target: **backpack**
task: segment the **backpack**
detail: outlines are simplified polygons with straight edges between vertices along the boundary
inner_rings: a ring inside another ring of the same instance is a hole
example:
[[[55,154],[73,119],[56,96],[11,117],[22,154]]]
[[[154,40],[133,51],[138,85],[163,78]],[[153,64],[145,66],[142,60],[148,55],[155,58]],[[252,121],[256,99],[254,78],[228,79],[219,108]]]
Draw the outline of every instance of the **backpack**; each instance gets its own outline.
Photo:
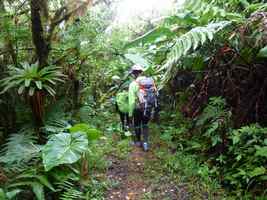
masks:
[[[122,113],[128,113],[128,101],[129,103],[128,96],[128,92],[126,91],[121,92],[117,93],[116,98],[116,103],[118,107],[118,110]]]
[[[153,109],[157,107],[158,106],[157,99],[157,90],[154,81],[151,77],[141,77],[136,80],[136,81],[139,86],[139,90],[137,94],[138,98],[139,104],[140,109],[143,111],[145,117],[146,116],[150,116]]]

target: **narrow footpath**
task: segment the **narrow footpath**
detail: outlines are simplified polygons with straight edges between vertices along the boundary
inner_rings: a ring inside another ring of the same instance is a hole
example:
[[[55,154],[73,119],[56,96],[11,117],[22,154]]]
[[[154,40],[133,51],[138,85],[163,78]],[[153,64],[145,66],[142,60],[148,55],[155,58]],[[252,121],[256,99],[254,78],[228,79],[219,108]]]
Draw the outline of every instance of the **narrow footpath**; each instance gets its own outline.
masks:
[[[107,175],[109,180],[113,183],[113,187],[109,188],[106,194],[106,200],[189,200],[189,194],[186,189],[186,187],[182,185],[178,186],[168,179],[166,175],[161,170],[158,158],[155,156],[153,150],[145,153],[141,148],[133,147],[129,153],[129,155],[126,160],[122,160],[113,155],[108,157],[112,164],[109,168]],[[154,150],[157,147],[152,147]]]

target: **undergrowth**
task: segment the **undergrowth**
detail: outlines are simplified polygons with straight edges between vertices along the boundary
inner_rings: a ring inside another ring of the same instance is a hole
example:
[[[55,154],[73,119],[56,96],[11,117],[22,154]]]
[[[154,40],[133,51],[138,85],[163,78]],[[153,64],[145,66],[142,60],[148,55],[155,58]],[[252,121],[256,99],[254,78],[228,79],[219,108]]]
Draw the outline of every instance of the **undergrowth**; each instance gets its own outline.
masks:
[[[180,174],[180,178],[199,177],[195,179],[203,180],[200,182],[207,191],[215,191],[219,189],[223,186],[228,192],[227,199],[266,199],[266,179],[267,175],[266,164],[266,128],[262,127],[258,124],[252,124],[237,129],[232,126],[231,121],[231,113],[228,109],[225,100],[219,97],[213,97],[198,117],[191,121],[183,117],[181,113],[165,116],[162,121],[161,129],[162,133],[159,137],[165,142],[172,153],[168,152],[163,153],[159,151],[157,154],[164,159],[164,165],[168,172],[174,174]],[[208,196],[213,196],[211,192]]]
[[[207,166],[201,163],[197,155],[187,153],[180,144],[176,146],[176,148],[170,136],[166,136],[169,134],[174,133],[172,128],[168,129],[166,125],[161,125],[160,129],[157,127],[153,127],[153,134],[152,138],[153,142],[153,151],[157,159],[157,163],[148,159],[146,166],[150,166],[146,171],[147,176],[151,178],[151,183],[159,186],[164,183],[162,181],[173,184],[178,188],[185,190],[184,194],[188,194],[187,198],[192,199],[221,199],[225,196],[225,192],[222,190],[220,185],[218,181],[209,175]],[[180,129],[176,132],[182,132]],[[151,196],[155,197],[155,194]]]

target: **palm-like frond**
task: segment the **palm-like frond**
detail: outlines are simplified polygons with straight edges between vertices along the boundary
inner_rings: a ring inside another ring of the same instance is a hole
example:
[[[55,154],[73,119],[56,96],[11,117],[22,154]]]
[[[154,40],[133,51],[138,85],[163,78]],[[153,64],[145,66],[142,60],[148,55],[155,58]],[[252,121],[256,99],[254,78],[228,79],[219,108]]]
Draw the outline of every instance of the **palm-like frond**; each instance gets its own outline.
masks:
[[[168,55],[167,60],[164,65],[160,67],[160,70],[166,70],[166,72],[163,78],[163,84],[167,82],[171,77],[171,75],[174,69],[178,63],[181,57],[187,55],[192,49],[192,51],[197,49],[200,45],[202,45],[207,41],[212,41],[213,38],[216,33],[221,30],[225,27],[231,23],[228,21],[222,21],[215,23],[211,23],[206,26],[202,27],[198,27],[194,28],[190,31],[179,37],[174,41],[175,43],[170,52]]]
[[[21,94],[24,92],[28,92],[29,95],[32,96],[36,90],[43,90],[47,92],[52,96],[54,96],[55,92],[52,86],[56,85],[56,82],[64,82],[63,78],[66,77],[58,70],[61,68],[53,66],[48,66],[43,68],[39,70],[37,64],[29,65],[28,63],[24,63],[21,68],[14,67],[10,68],[9,72],[9,76],[3,79],[2,79],[0,83],[3,88],[3,89],[0,94],[3,93],[12,88],[18,88],[18,93]]]

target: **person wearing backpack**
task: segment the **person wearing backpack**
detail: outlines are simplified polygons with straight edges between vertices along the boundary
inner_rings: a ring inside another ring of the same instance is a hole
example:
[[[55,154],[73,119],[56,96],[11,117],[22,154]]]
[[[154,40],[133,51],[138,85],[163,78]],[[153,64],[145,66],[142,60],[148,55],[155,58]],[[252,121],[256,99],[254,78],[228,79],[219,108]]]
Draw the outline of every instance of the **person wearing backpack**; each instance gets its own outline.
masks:
[[[157,106],[157,90],[154,81],[151,77],[147,77],[143,75],[144,69],[141,65],[133,65],[130,72],[134,79],[130,84],[129,89],[129,116],[132,121],[134,128],[134,132],[135,136],[134,141],[135,145],[138,146],[143,147],[144,151],[149,151],[148,140],[149,131],[148,124],[150,120],[153,111]],[[143,139],[141,143],[141,135]]]

